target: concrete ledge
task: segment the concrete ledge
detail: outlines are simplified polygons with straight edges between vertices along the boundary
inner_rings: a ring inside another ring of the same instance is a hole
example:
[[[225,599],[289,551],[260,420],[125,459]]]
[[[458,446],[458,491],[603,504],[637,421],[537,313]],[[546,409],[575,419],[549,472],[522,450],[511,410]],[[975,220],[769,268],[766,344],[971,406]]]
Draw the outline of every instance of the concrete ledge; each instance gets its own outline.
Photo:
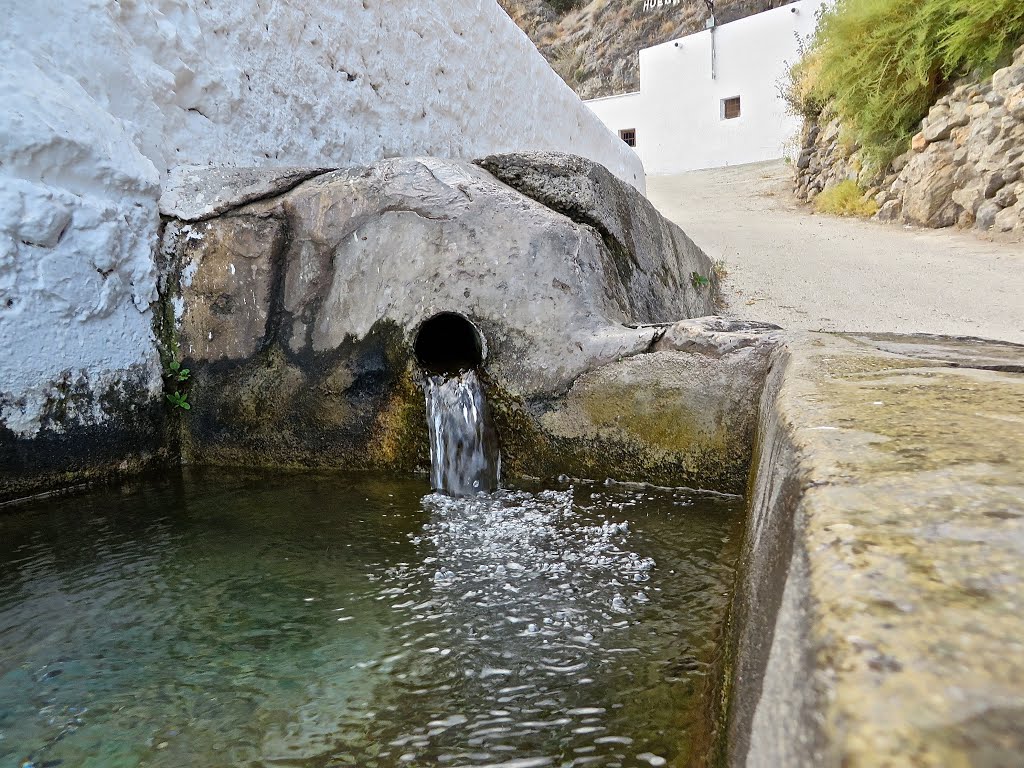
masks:
[[[1024,747],[1024,535],[1024,377],[1015,372],[1024,360],[1024,348],[979,340],[791,334],[779,351],[763,400],[742,577],[732,615],[735,642],[729,704],[729,763],[754,766],[950,766],[1018,764]]]

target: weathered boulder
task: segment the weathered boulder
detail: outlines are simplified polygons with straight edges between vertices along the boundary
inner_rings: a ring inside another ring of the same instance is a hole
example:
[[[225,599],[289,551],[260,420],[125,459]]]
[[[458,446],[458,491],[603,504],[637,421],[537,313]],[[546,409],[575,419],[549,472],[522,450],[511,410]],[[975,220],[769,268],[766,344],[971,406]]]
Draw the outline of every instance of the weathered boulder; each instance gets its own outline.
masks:
[[[992,91],[998,96],[1004,97],[1016,91],[1017,86],[1024,85],[1024,57],[1018,51],[1012,64],[994,72],[992,79]]]
[[[561,157],[558,194],[538,195],[559,210],[510,188],[478,165],[429,158],[385,160],[369,167],[319,174],[280,194],[195,222],[171,222],[163,245],[171,264],[167,301],[177,314],[167,347],[191,369],[190,410],[182,421],[184,459],[204,463],[413,468],[425,465],[427,441],[412,345],[420,324],[439,313],[456,313],[470,320],[482,336],[487,386],[528,421],[535,419],[533,404],[559,399],[585,372],[647,350],[662,331],[652,326],[714,311],[711,260],[632,189],[598,167]],[[255,180],[246,173],[246,189],[277,182]]]
[[[288,191],[304,181],[336,169],[328,168],[283,167],[266,169],[198,166],[178,166],[170,170],[159,201],[161,214],[178,220],[191,222],[213,217],[254,201],[268,198]]]
[[[1009,66],[997,71],[990,81],[961,81],[935,103],[912,138],[910,149],[893,159],[886,168],[877,168],[855,148],[843,148],[843,143],[823,137],[837,135],[842,127],[827,107],[823,113],[830,121],[822,127],[812,118],[802,129],[795,189],[798,198],[810,201],[816,192],[843,178],[855,179],[862,189],[872,193],[881,209],[876,219],[886,221],[900,220],[927,227],[961,226],[1024,235],[1024,220],[1013,214],[997,211],[985,202],[994,200],[1004,210],[1012,207],[1011,199],[1020,195],[1001,191],[1019,178],[1024,152],[1024,46],[1016,51]],[[892,203],[903,192],[902,208]]]
[[[1002,211],[1001,207],[996,203],[992,201],[985,201],[980,204],[976,212],[976,224],[979,229],[986,230],[992,228],[996,218]]]
[[[661,322],[663,299],[657,295],[660,288],[678,286],[679,275],[683,276],[684,287],[694,272],[714,283],[718,279],[702,262],[703,253],[681,229],[661,215],[648,200],[620,181],[602,166],[586,158],[554,152],[530,152],[488,156],[477,163],[512,188],[579,223],[590,226],[600,233],[608,249],[614,256],[621,279],[634,299],[633,318],[640,323]],[[682,296],[687,318],[706,313],[701,294],[697,294],[698,305],[690,303],[686,295]],[[652,281],[652,275],[661,286]]]
[[[881,205],[874,218],[880,221],[889,222],[898,220],[901,213],[902,206],[900,200],[891,200]]]
[[[942,141],[949,138],[953,129],[967,124],[968,118],[965,111],[959,114],[951,116],[949,115],[943,117],[929,122],[928,126],[923,130],[923,139],[927,142],[933,142]]]
[[[1015,87],[1011,92],[1007,94],[1005,101],[1005,107],[1010,115],[1018,120],[1024,121],[1024,84]]]
[[[939,145],[933,145],[912,160],[903,172],[907,182],[904,192],[902,214],[905,221],[922,226],[933,227],[950,226],[955,223],[960,210],[951,197],[954,187],[953,177],[955,170],[950,151],[941,149]]]
[[[1003,209],[994,216],[991,228],[997,232],[1009,232],[1021,225],[1023,216],[1021,211],[1016,207]]]
[[[997,192],[1005,186],[1006,182],[1006,178],[1001,170],[995,170],[982,176],[982,193],[985,198],[993,198]]]
[[[996,204],[1004,208],[1012,207],[1018,200],[1016,192],[1012,186],[1006,186],[994,195],[993,199]]]
[[[707,488],[742,494],[749,474],[760,395],[781,333],[776,326],[709,317],[679,322],[662,330],[648,352],[599,367],[578,378],[564,397],[531,402],[512,410],[501,400],[495,406],[496,420],[503,435],[504,460],[514,473],[552,475],[563,472],[578,477],[603,478]]]
[[[976,215],[981,204],[985,201],[985,197],[982,187],[982,182],[979,180],[955,190],[951,193],[951,199],[971,214]]]

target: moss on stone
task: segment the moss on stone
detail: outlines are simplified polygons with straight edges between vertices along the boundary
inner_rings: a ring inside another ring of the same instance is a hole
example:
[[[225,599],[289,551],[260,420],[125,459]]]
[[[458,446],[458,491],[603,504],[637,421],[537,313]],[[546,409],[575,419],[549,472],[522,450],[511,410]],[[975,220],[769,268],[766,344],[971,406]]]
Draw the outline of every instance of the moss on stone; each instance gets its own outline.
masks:
[[[401,471],[424,470],[429,464],[424,397],[414,377],[410,346],[403,330],[393,323],[380,321],[361,339],[349,339],[341,348],[324,353],[294,352],[276,337],[260,351],[246,360],[188,361],[194,372],[193,409],[184,421],[183,453],[187,463],[293,468],[382,469]]]
[[[208,387],[197,392],[196,399],[206,396],[214,398],[222,419],[245,431],[258,432],[281,429],[292,409],[292,401],[307,383],[307,378],[299,368],[290,364],[280,347],[275,346],[269,348],[250,364],[240,369],[237,375],[231,377],[214,392]]]
[[[640,392],[632,387],[605,384],[598,389],[590,389],[583,395],[581,404],[591,423],[600,430],[616,430],[643,444],[647,450],[660,451],[670,455],[689,452],[701,445],[724,451],[726,443],[725,436],[718,429],[709,433],[707,424],[702,424],[694,413],[690,404],[680,401],[675,392],[661,388],[655,383]]]
[[[407,368],[399,378],[398,383],[386,399],[382,408],[378,411],[373,431],[374,437],[368,445],[369,454],[373,462],[387,468],[402,468],[429,469],[429,455],[424,394],[414,380],[411,369]]]
[[[0,504],[44,492],[58,492],[86,487],[95,483],[115,481],[151,468],[170,464],[166,443],[164,410],[161,403],[151,397],[147,386],[148,372],[144,365],[121,371],[117,382],[97,392],[84,374],[67,371],[46,385],[47,398],[42,411],[39,432],[30,437],[21,437],[0,424]]]
[[[586,420],[567,428],[558,403],[529,403],[491,386],[488,396],[501,439],[506,475],[550,478],[561,474],[597,480],[608,478],[670,486],[689,486],[734,493],[743,492],[749,468],[749,449],[736,440],[729,441],[722,430],[711,433],[710,440],[702,438],[696,421],[684,406],[666,411],[661,405],[645,413],[626,392],[611,391],[588,395],[585,401]]]
[[[910,366],[905,360],[880,361],[868,358],[863,365],[850,364],[826,388],[828,400],[836,410],[845,412],[839,422],[878,436],[879,473],[933,470],[974,463],[998,464],[1021,463],[1019,457],[1024,456],[1024,431],[1009,426],[1020,422],[1013,414],[1024,413],[1024,390],[1008,384],[998,374],[962,369],[922,368],[922,361]],[[992,440],[992,430],[1002,419],[1007,425],[1000,440]],[[833,364],[828,369],[833,376],[837,373]]]

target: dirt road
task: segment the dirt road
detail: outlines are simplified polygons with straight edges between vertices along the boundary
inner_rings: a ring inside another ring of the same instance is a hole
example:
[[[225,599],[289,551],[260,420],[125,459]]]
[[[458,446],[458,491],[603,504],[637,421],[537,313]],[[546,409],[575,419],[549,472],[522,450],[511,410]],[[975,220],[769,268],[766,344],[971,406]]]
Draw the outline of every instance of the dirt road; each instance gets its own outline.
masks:
[[[1024,243],[990,242],[972,234],[950,230],[936,231],[814,214],[794,201],[789,190],[792,170],[781,161],[648,178],[648,196],[665,216],[680,225],[714,260],[724,259],[728,273],[724,286],[730,315],[776,323],[789,329],[914,332],[976,336],[1024,343]]]

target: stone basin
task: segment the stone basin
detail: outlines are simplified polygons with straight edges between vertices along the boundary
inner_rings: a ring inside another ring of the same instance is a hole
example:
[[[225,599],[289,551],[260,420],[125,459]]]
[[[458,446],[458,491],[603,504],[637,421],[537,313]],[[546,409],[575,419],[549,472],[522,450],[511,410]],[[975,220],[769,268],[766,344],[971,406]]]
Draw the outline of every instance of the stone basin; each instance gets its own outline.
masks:
[[[535,153],[487,158],[475,164],[432,158],[397,158],[358,169],[180,170],[163,200],[162,355],[189,368],[191,410],[162,415],[154,426],[144,409],[132,411],[149,445],[158,437],[165,462],[198,466],[423,471],[428,465],[421,382],[433,364],[478,364],[501,440],[505,472],[511,477],[610,479],[746,495],[746,530],[728,625],[710,759],[737,766],[1001,766],[1020,762],[1024,711],[1024,347],[995,341],[927,336],[801,333],[716,315],[716,276],[709,258],[637,193],[591,162],[562,155]],[[68,472],[26,462],[0,474],[0,499],[86,480],[115,463],[97,433],[80,434],[60,423],[46,445],[77,446]]]

